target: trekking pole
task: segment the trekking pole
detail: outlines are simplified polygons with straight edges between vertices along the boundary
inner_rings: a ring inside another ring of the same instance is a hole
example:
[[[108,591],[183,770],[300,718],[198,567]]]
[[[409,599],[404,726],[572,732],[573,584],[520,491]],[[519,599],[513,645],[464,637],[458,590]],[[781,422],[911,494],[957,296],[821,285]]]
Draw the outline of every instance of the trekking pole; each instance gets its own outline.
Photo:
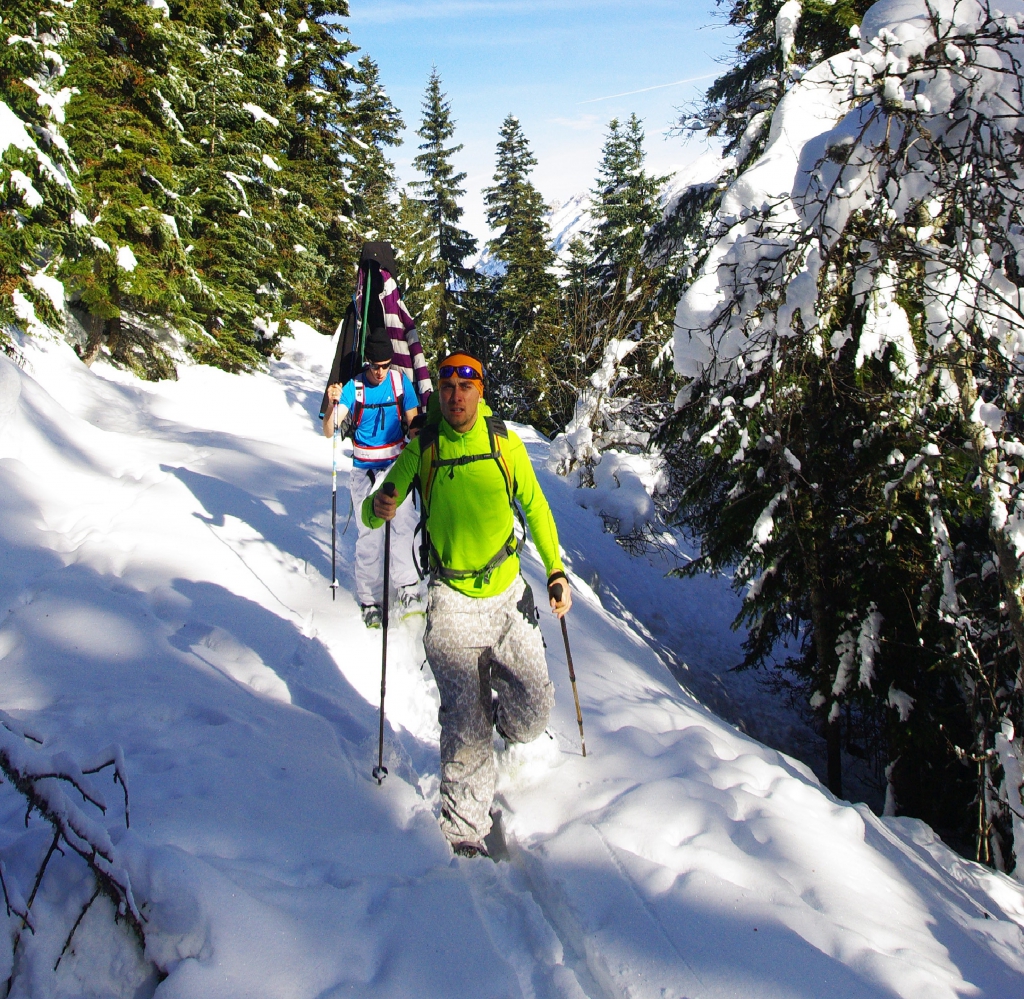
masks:
[[[360,347],[359,352],[360,358],[360,367],[365,360],[365,349],[369,312],[369,301],[371,286],[371,272],[369,260],[367,261],[363,273],[364,278],[363,287],[363,314],[360,326]]]
[[[574,697],[577,720],[581,737],[582,757],[587,757],[582,717],[573,663],[564,614],[560,618],[561,628],[565,649],[570,680]],[[555,592],[556,601],[561,599],[562,593],[562,585],[557,583],[552,588]]]
[[[390,585],[389,572],[391,536],[391,520],[386,520],[385,527],[382,616],[382,660],[380,706],[378,764],[371,772],[379,787],[388,774],[388,770],[383,764],[384,728],[384,707],[386,687],[387,642],[389,617],[389,593]],[[383,485],[383,493],[387,496],[395,496],[395,487],[393,483],[388,482]]]
[[[332,449],[332,581],[330,585],[332,592],[332,602],[336,597],[338,585],[336,574],[336,531],[337,497],[337,455],[339,432],[339,423],[337,419],[337,404],[334,406],[334,427]]]

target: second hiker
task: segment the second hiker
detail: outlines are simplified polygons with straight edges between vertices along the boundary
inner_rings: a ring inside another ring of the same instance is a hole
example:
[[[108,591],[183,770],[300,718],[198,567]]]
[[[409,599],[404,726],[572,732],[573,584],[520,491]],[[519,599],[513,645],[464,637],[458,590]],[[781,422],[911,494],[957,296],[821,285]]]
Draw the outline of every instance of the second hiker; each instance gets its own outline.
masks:
[[[491,740],[495,727],[507,743],[532,741],[543,735],[554,700],[532,591],[521,575],[513,504],[520,503],[548,576],[550,607],[561,617],[572,602],[563,568],[554,521],[521,439],[491,415],[484,401],[482,365],[468,354],[454,354],[439,367],[440,422],[430,422],[408,446],[385,478],[396,486],[396,496],[388,497],[378,490],[362,504],[362,520],[369,527],[377,527],[400,512],[416,480],[424,509],[430,571],[424,648],[440,693],[442,829],[456,853],[469,857],[487,853],[484,842],[492,823],[490,810],[497,778]]]
[[[393,344],[385,327],[372,329],[365,344],[365,364],[362,372],[344,385],[333,384],[328,387],[328,407],[323,422],[323,434],[328,437],[334,434],[335,422],[349,420],[353,431],[353,465],[349,485],[354,510],[359,511],[364,500],[402,452],[406,442],[406,428],[419,411],[416,392],[406,376],[391,368]],[[410,499],[400,506],[392,527],[390,579],[397,588],[402,614],[422,612],[423,604],[420,580],[413,557],[413,536],[419,517]],[[356,593],[366,627],[380,627],[382,614],[381,595],[383,580],[383,531],[370,528],[360,518],[355,549],[355,575]]]

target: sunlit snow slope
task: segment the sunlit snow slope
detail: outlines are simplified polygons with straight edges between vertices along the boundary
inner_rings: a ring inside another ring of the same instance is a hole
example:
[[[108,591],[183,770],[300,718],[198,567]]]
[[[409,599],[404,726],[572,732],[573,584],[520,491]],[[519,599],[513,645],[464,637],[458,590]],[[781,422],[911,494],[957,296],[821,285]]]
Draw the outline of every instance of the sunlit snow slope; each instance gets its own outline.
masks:
[[[43,732],[49,749],[82,758],[113,742],[122,746],[130,779],[132,830],[113,812],[106,817],[147,919],[148,961],[138,959],[102,907],[91,909],[53,983],[51,969],[69,925],[92,888],[70,859],[51,869],[36,902],[40,931],[22,944],[15,994],[40,996],[301,997],[752,999],[831,997],[1010,998],[1024,995],[1024,896],[1017,882],[955,857],[918,821],[878,819],[866,808],[835,801],[802,766],[734,731],[683,692],[620,606],[605,608],[579,575],[643,594],[688,628],[694,651],[721,649],[733,605],[717,582],[662,580],[659,569],[629,560],[567,486],[542,468],[546,442],[524,430],[577,576],[577,600],[569,622],[587,734],[588,758],[581,758],[560,633],[551,618],[543,622],[558,700],[549,747],[502,755],[502,794],[512,862],[453,860],[437,828],[437,699],[416,626],[395,627],[390,644],[387,751],[391,775],[381,788],[369,776],[375,759],[381,635],[364,630],[351,594],[354,526],[341,537],[338,600],[330,597],[330,446],[314,425],[331,344],[312,335],[292,342],[268,375],[235,376],[204,367],[184,368],[177,383],[144,384],[100,365],[88,372],[62,344],[26,344],[27,371],[0,359],[0,707]],[[0,787],[0,858],[21,879],[47,840],[42,823],[24,826],[16,798]],[[526,577],[540,591],[540,566],[528,558]],[[342,475],[339,533],[349,511]]]

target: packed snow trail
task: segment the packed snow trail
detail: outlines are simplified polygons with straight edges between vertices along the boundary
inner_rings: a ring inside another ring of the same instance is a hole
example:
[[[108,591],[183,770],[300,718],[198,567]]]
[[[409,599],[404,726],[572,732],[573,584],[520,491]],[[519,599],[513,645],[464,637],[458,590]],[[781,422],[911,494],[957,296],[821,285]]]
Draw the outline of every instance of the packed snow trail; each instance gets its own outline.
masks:
[[[628,617],[606,608],[585,580],[602,579],[601,591],[647,593],[665,615],[699,629],[692,648],[728,649],[729,594],[715,581],[662,580],[660,569],[627,557],[564,481],[543,469],[546,441],[523,429],[559,526],[577,594],[569,624],[589,753],[583,760],[558,624],[546,614],[542,621],[557,698],[552,740],[501,754],[499,795],[512,862],[453,859],[438,829],[437,695],[422,654],[421,623],[395,627],[389,639],[387,782],[373,782],[381,634],[364,629],[351,591],[354,526],[346,530],[347,492],[339,493],[339,593],[330,596],[330,448],[313,422],[332,348],[311,333],[289,342],[269,374],[238,376],[203,367],[184,368],[177,383],[145,384],[101,364],[87,371],[64,344],[26,343],[27,371],[0,357],[0,707],[44,733],[48,750],[83,758],[114,742],[124,750],[131,792],[131,831],[113,811],[105,818],[148,921],[145,962],[99,904],[84,919],[53,983],[53,960],[92,887],[72,859],[57,862],[35,902],[39,932],[22,943],[14,994],[43,996],[276,997],[416,997],[420,999],[717,999],[721,997],[1012,997],[1024,994],[1024,894],[1016,881],[955,857],[920,822],[876,818],[867,808],[833,800],[806,768],[735,731],[683,691]],[[48,837],[6,786],[0,787],[0,859],[23,886]],[[528,554],[523,569],[536,592],[544,592],[540,565]]]

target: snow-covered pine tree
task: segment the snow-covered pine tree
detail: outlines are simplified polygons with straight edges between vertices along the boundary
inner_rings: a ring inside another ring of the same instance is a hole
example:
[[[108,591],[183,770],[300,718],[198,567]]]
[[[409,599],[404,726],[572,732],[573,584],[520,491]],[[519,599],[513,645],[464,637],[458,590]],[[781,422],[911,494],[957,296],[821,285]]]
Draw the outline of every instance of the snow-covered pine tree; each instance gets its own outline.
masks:
[[[952,834],[970,833],[979,859],[1010,870],[1024,845],[1021,811],[1021,665],[1024,655],[1020,544],[1024,505],[1020,490],[1020,342],[1024,332],[1016,235],[1024,209],[1017,177],[1024,109],[1020,28],[981,1],[922,3],[913,8],[877,8],[867,17],[861,49],[823,62],[791,86],[775,112],[785,143],[748,167],[724,197],[707,263],[677,312],[676,368],[685,379],[674,445],[684,520],[701,535],[703,568],[736,567],[736,585],[748,587],[743,618],[751,625],[748,662],[764,661],[787,636],[796,647],[790,660],[829,734],[829,782],[839,787],[839,737],[844,711],[859,703],[865,720],[873,715],[886,759],[887,807],[915,813]],[[789,193],[767,190],[782,177]],[[957,779],[950,761],[967,762]]]
[[[282,15],[261,10],[259,4],[214,4],[193,8],[196,42],[189,62],[188,85],[191,95],[180,117],[185,127],[175,150],[183,194],[176,200],[174,213],[180,236],[186,243],[198,296],[196,308],[206,335],[192,346],[197,359],[231,368],[256,364],[274,349],[280,337],[284,282],[273,236],[280,210],[275,178],[287,154],[288,97],[284,88]]]
[[[354,144],[350,135],[353,124],[352,105],[358,70],[347,59],[355,50],[340,19],[348,16],[347,0],[287,0],[283,5],[286,85],[290,106],[288,157],[278,177],[281,210],[275,236],[288,287],[284,291],[283,304],[287,316],[314,321],[325,330],[333,330],[342,317],[350,295],[352,275],[358,256],[358,231],[354,228],[348,158]]]
[[[572,439],[586,439],[586,455],[567,456],[560,466],[567,472],[579,460],[589,460],[606,446],[642,446],[666,414],[664,380],[653,368],[670,332],[671,313],[658,301],[662,266],[647,244],[647,233],[662,216],[659,193],[667,178],[646,173],[643,126],[634,114],[625,124],[614,118],[609,125],[590,210],[594,226],[571,246],[571,257],[562,294],[563,338],[553,351],[552,362],[557,378],[575,409],[562,414],[573,421]],[[600,389],[590,380],[600,370]],[[583,406],[583,395],[591,402]]]
[[[204,336],[192,306],[198,292],[173,219],[180,192],[174,152],[182,130],[179,114],[189,97],[181,68],[193,43],[180,21],[170,19],[167,8],[121,0],[102,3],[86,0],[70,9],[74,49],[68,63],[68,83],[74,94],[67,108],[69,142],[81,171],[77,184],[86,212],[93,220],[95,255],[67,262],[64,273],[74,311],[88,331],[80,350],[89,363],[104,349],[118,362],[150,377],[173,377],[179,334],[192,341]]]
[[[735,65],[711,84],[701,105],[690,110],[679,122],[682,128],[725,139],[725,154],[734,158],[736,170],[740,170],[763,152],[773,111],[786,90],[810,66],[849,48],[849,29],[858,23],[875,0],[732,0],[727,18],[728,25],[741,33]]]
[[[557,336],[556,325],[558,285],[552,270],[555,258],[544,213],[546,208],[541,195],[529,178],[536,161],[518,119],[510,113],[501,124],[493,186],[484,190],[488,224],[495,234],[487,246],[493,259],[501,265],[487,283],[487,321],[497,350],[491,359],[503,416],[531,423],[548,434],[557,429],[560,412],[558,384],[552,372],[550,359]]]
[[[385,147],[394,147],[402,143],[400,135],[404,125],[400,112],[395,107],[380,81],[378,65],[371,57],[365,55],[358,63],[357,81],[359,86],[354,99],[349,137],[354,146],[351,152],[351,185],[353,204],[353,217],[359,229],[359,240],[384,240],[396,245],[398,238],[395,168],[385,153]]]
[[[422,318],[428,314],[432,299],[433,288],[427,275],[435,251],[436,243],[432,237],[429,210],[425,202],[411,195],[404,189],[399,192],[397,211],[393,225],[393,243],[400,269],[400,283],[403,287],[403,300],[418,324],[418,331],[429,364],[438,359],[428,331],[422,324]]]
[[[849,29],[855,25],[875,0],[731,0],[726,21],[741,33],[733,66],[710,86],[702,101],[686,110],[677,124],[682,134],[700,134],[723,141],[722,173],[708,183],[691,187],[666,208],[664,218],[655,224],[648,236],[648,249],[662,267],[661,305],[676,301],[704,260],[710,244],[703,237],[727,187],[738,172],[763,152],[772,114],[783,94],[810,66],[849,48]]]
[[[441,89],[441,80],[435,66],[429,77],[422,107],[423,117],[417,134],[423,141],[413,163],[425,179],[409,184],[424,204],[429,222],[430,249],[423,271],[425,283],[416,296],[421,307],[417,317],[422,340],[428,354],[443,354],[453,346],[466,326],[461,301],[461,293],[467,282],[473,280],[473,273],[463,262],[476,251],[476,239],[468,232],[457,227],[464,212],[457,200],[464,192],[460,186],[467,175],[456,171],[451,158],[463,148],[461,144],[445,146],[455,133],[450,103]]]
[[[31,332],[41,330],[43,322],[55,330],[63,327],[63,290],[56,276],[66,252],[74,256],[88,251],[89,223],[79,209],[74,185],[75,168],[62,133],[66,104],[72,93],[65,83],[68,28],[63,9],[43,9],[28,0],[11,0],[4,8],[0,21],[4,42],[0,47],[0,348],[10,349],[10,339],[3,326],[14,322]]]

